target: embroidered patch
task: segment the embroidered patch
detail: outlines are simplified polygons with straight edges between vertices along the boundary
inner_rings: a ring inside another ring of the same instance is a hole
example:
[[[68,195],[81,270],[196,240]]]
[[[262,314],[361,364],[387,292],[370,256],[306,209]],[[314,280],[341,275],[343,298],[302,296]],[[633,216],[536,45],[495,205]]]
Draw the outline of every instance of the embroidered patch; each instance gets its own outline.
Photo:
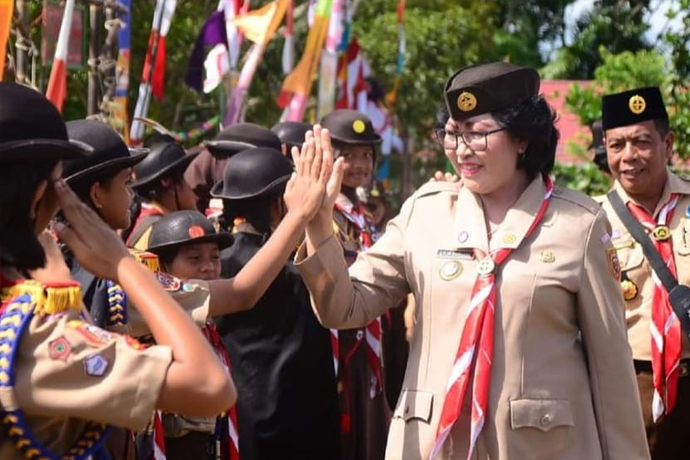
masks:
[[[97,377],[102,377],[107,372],[109,364],[108,360],[100,354],[96,354],[88,356],[84,360],[84,367],[86,375]]]
[[[78,320],[72,320],[67,323],[68,326],[78,332],[90,346],[98,347],[114,339],[116,336],[94,325]]]
[[[614,240],[621,238],[621,233],[619,229],[614,229],[611,234],[611,239]]]
[[[49,343],[49,357],[54,360],[59,360],[66,361],[67,357],[71,354],[72,347],[68,340],[63,336],[61,336],[54,340]]]
[[[206,234],[204,230],[201,226],[197,225],[192,225],[189,229],[188,233],[190,238],[197,238],[202,237]]]
[[[601,238],[600,240],[602,244],[604,244],[610,241],[611,241],[612,237],[608,233],[604,233]]]
[[[612,247],[606,248],[608,263],[608,267],[611,274],[616,280],[621,280],[621,269],[616,249]]]
[[[180,290],[181,284],[179,279],[167,273],[158,271],[156,275],[160,284],[168,291],[176,292]]]

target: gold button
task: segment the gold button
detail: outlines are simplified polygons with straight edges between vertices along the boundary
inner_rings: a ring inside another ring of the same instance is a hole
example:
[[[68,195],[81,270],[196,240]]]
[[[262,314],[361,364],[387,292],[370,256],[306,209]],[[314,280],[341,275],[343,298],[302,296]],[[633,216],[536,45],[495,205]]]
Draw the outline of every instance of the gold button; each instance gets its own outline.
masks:
[[[545,263],[551,263],[555,262],[555,257],[553,253],[549,251],[542,251],[540,254],[540,260]]]
[[[546,414],[542,416],[540,420],[540,424],[543,426],[547,426],[551,421],[551,416],[548,414]]]
[[[516,235],[512,234],[506,234],[502,239],[504,244],[513,244],[515,243],[517,239]]]

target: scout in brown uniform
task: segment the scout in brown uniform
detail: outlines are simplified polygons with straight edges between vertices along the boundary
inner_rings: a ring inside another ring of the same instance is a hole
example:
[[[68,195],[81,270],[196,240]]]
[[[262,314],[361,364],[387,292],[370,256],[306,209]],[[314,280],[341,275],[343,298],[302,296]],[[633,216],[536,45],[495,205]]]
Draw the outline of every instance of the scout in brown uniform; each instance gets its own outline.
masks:
[[[144,160],[134,167],[135,180],[130,184],[140,202],[137,215],[133,216],[131,229],[127,232],[126,240],[128,246],[141,250],[146,250],[148,246],[148,240],[152,225],[165,214],[176,211],[196,209],[196,197],[190,185],[183,176],[185,172],[199,153],[187,154],[182,146],[176,142],[158,142],[151,145],[151,151]]]
[[[605,214],[593,200],[578,193],[554,187],[548,175],[553,166],[558,135],[551,109],[538,93],[539,77],[535,70],[501,62],[463,68],[448,80],[444,93],[451,117],[438,135],[448,157],[461,177],[461,183],[438,182],[426,184],[409,199],[378,241],[348,269],[332,231],[330,204],[336,200],[336,184],[329,184],[329,198],[307,228],[306,243],[298,252],[297,263],[311,292],[316,312],[324,326],[342,328],[362,327],[413,292],[417,303],[416,322],[402,394],[392,417],[386,455],[390,459],[593,460],[649,459],[626,331],[623,300],[619,290],[619,268],[610,239]],[[333,182],[342,174],[342,165],[337,162]]]
[[[107,434],[109,424],[135,429],[143,428],[155,408],[195,415],[211,415],[234,403],[235,389],[195,325],[167,294],[148,270],[131,257],[117,235],[75,196],[60,178],[63,160],[77,158],[89,152],[88,145],[68,140],[65,126],[54,106],[41,95],[28,88],[0,82],[0,208],[0,244],[2,307],[0,314],[0,415],[3,433],[0,437],[0,460],[56,458],[87,459],[98,451]],[[57,236],[69,245],[81,263],[100,276],[117,280],[138,304],[160,346],[144,349],[136,340],[100,329],[89,323],[88,316],[82,312],[78,285],[70,280],[69,272],[52,238],[43,235],[41,241],[37,238],[57,212],[59,202],[69,224],[56,225]]]
[[[690,458],[690,343],[669,303],[666,289],[655,277],[653,268],[643,253],[641,244],[630,233],[607,197],[603,205],[612,226],[611,239],[617,250],[622,269],[621,286],[625,300],[629,342],[632,350],[649,445],[654,460],[684,460]],[[605,96],[602,101],[603,123],[608,161],[615,180],[614,189],[635,221],[640,222],[675,279],[683,285],[690,282],[690,184],[667,169],[673,152],[674,134],[669,128],[668,116],[658,87],[648,87]]]
[[[210,191],[213,186],[223,178],[226,163],[228,158],[234,154],[246,149],[254,147],[266,147],[281,150],[281,141],[275,133],[268,129],[253,123],[238,123],[225,128],[212,140],[204,143],[205,148],[191,164],[185,173],[185,178],[191,186],[197,197],[197,209],[204,213],[208,207],[211,198]]]
[[[371,323],[355,329],[337,331],[337,348],[339,352],[339,384],[342,415],[343,459],[383,459],[385,451],[385,436],[390,418],[390,411],[387,406],[384,390],[382,360],[382,320],[376,317]],[[343,159],[344,176],[341,188],[335,203],[332,226],[349,265],[353,263],[359,253],[372,245],[378,236],[376,229],[363,203],[359,200],[356,189],[370,185],[375,162],[375,148],[383,139],[375,133],[371,121],[363,114],[354,110],[342,109],[335,111],[324,117],[321,124],[330,131],[336,156]]]

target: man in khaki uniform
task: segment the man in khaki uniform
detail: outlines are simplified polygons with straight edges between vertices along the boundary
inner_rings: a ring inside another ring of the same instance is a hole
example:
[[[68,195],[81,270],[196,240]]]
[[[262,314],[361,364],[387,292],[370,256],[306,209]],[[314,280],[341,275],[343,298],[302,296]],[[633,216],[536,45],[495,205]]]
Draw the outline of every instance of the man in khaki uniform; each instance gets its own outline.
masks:
[[[335,328],[361,328],[412,293],[417,304],[415,329],[401,396],[395,409],[388,437],[386,458],[392,460],[429,459],[435,444],[450,377],[457,374],[456,354],[468,316],[478,306],[470,301],[477,278],[495,273],[496,302],[491,307],[495,316],[488,402],[472,459],[511,460],[640,460],[649,459],[629,346],[625,334],[624,307],[618,285],[619,267],[610,240],[607,219],[596,203],[581,194],[556,187],[549,196],[550,180],[536,173],[495,230],[487,232],[486,201],[468,187],[465,168],[456,166],[463,177],[461,183],[427,183],[407,201],[381,238],[348,269],[335,236],[329,234],[327,213],[307,228],[307,245],[299,249],[296,262],[309,288],[318,317],[325,326]],[[538,94],[538,73],[503,62],[463,69],[447,81],[446,100],[451,116],[444,129],[477,119],[496,124],[484,115],[519,106],[525,123],[534,119],[534,106],[545,108]],[[460,159],[489,162],[489,155],[509,155],[496,150],[506,138],[506,133],[488,139],[486,132],[445,132],[440,138],[455,141],[454,148],[443,145],[453,162],[456,150]],[[459,404],[460,414],[435,459],[467,459],[469,453],[471,400],[467,395]],[[474,254],[513,251],[497,268]],[[543,152],[527,149],[522,161],[540,153],[550,159],[555,153],[555,141]],[[532,130],[530,141],[537,143],[546,129]],[[530,226],[543,211],[543,217],[531,233]],[[541,172],[545,175],[550,168],[547,161]],[[509,152],[517,159],[520,151]]]
[[[690,342],[666,300],[665,287],[656,283],[651,265],[644,255],[640,243],[634,239],[612,207],[607,198],[602,204],[612,225],[611,241],[617,250],[622,269],[621,286],[625,300],[629,342],[632,349],[649,444],[653,460],[687,460],[690,456]],[[655,246],[680,284],[688,284],[690,279],[690,184],[666,168],[672,156],[674,136],[669,127],[668,117],[659,89],[651,86],[604,96],[602,108],[608,161],[615,180],[614,188],[635,218],[647,228]]]

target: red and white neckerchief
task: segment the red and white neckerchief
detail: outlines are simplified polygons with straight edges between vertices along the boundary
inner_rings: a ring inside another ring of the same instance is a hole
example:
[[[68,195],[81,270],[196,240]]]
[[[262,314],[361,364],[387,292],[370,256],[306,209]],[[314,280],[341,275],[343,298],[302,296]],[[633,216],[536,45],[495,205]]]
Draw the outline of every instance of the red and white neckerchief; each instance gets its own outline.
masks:
[[[219,359],[223,365],[228,375],[231,375],[231,365],[229,357],[225,348],[217,331],[215,324],[208,322],[202,329],[202,331],[216,353]],[[229,449],[229,460],[239,460],[238,427],[237,414],[236,407],[233,406],[227,410],[228,428],[228,433],[230,442]]]
[[[153,453],[152,460],[167,460],[165,445],[165,440],[164,427],[162,421],[162,414],[160,410],[156,410],[154,414],[153,427]]]
[[[370,398],[374,398],[378,392],[382,390],[383,386],[382,379],[381,350],[382,330],[380,316],[366,326],[364,335],[365,343],[365,350],[372,376],[370,388]],[[334,208],[345,216],[347,220],[353,223],[359,229],[359,243],[360,251],[364,251],[373,245],[377,237],[373,224],[369,220],[366,216],[364,207],[361,202],[350,206],[346,206],[336,203]],[[333,345],[335,333],[337,339],[337,331],[332,330],[331,340]],[[334,358],[337,359],[336,350],[339,346],[333,348]]]
[[[430,459],[434,459],[440,451],[460,413],[470,378],[473,377],[472,388],[470,439],[468,459],[472,457],[477,440],[483,427],[487,410],[494,342],[494,322],[496,295],[495,277],[497,269],[510,255],[514,249],[510,248],[498,248],[486,254],[481,250],[475,248],[475,256],[478,261],[478,275],[474,285],[459,346],[450,375],[435,441]],[[546,191],[541,205],[524,237],[526,240],[542,220],[549,204],[553,189],[553,184],[549,176],[544,177]]]
[[[676,401],[681,353],[681,331],[680,322],[673,311],[670,305],[667,291],[654,272],[652,271],[654,286],[652,301],[652,319],[650,323],[652,342],[653,395],[652,408],[653,418],[655,422],[664,414],[668,415],[672,410]],[[672,242],[668,228],[678,201],[678,194],[671,194],[669,201],[660,209],[656,222],[644,208],[634,203],[628,203],[628,208],[633,216],[647,229],[652,233],[654,245],[674,277],[678,277],[673,252]],[[661,237],[656,237],[657,231],[662,226]]]

